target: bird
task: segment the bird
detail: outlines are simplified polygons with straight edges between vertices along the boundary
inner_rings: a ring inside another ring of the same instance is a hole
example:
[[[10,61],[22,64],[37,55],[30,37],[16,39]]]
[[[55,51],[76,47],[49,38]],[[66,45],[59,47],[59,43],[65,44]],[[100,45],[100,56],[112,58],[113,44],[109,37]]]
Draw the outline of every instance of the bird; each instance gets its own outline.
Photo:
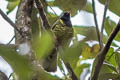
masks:
[[[43,60],[43,64],[42,65],[45,71],[46,70],[48,72],[55,72],[57,69],[57,56],[59,48],[60,48],[64,49],[67,45],[68,47],[73,36],[74,30],[73,32],[72,24],[70,18],[70,12],[68,11],[66,12],[64,12],[54,24],[53,23],[52,30],[55,35],[56,39],[55,45],[50,54]]]

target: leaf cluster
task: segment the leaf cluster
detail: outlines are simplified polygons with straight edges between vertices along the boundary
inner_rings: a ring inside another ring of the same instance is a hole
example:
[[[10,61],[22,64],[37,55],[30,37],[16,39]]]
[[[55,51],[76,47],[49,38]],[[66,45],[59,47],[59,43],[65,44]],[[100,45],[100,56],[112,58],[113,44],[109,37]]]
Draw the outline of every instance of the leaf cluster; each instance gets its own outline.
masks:
[[[100,47],[98,43],[94,43],[95,41],[98,42],[96,30],[95,26],[87,26],[75,25],[73,26],[74,30],[74,38],[72,41],[73,44],[69,47],[65,47],[64,51],[60,50],[58,51],[60,54],[58,58],[58,67],[63,75],[63,77],[54,76],[46,72],[41,69],[37,72],[39,72],[39,79],[42,80],[70,80],[69,77],[69,73],[66,73],[64,65],[63,61],[64,62],[69,62],[71,65],[73,69],[73,70],[79,79],[84,80],[79,77],[84,73],[88,74],[85,77],[89,74],[93,75],[95,65],[97,60],[96,56],[100,51],[99,52],[99,47]],[[26,56],[23,56],[19,55],[15,48],[11,48],[10,46],[2,45],[0,45],[0,56],[2,56],[10,65],[14,71],[18,76],[20,80],[30,80],[31,78],[31,76],[34,72],[34,68],[30,66],[33,64],[31,64]],[[40,60],[44,58],[49,55],[50,52],[54,46],[55,40],[53,37],[53,36],[49,31],[43,32],[42,33],[42,29],[40,19],[39,17],[35,17],[37,16],[37,12],[35,8],[34,10],[35,12],[35,16],[33,13],[33,21],[32,25],[37,26],[39,27],[37,28],[33,27],[33,37],[34,37],[32,46],[35,52],[35,58],[38,60]],[[44,9],[47,15],[46,15],[51,26],[57,19],[58,17],[59,16],[54,13],[52,13],[48,11],[48,7],[57,7],[61,9],[63,11],[71,11],[72,17],[76,15],[78,11],[80,11],[82,10],[87,12],[87,14],[93,14],[92,8],[92,4],[86,0],[53,0],[49,1],[41,0],[44,6]],[[117,44],[113,41],[111,47],[108,52],[101,70],[99,75],[98,80],[109,80],[107,79],[119,80],[120,78],[120,60],[119,45]],[[105,31],[107,34],[108,35],[103,35],[103,42],[105,45],[108,38],[108,37],[116,25],[117,24],[113,21],[108,17],[107,16],[104,23]],[[118,0],[110,0],[109,7],[108,7],[110,11],[119,16],[120,16],[120,9],[118,5],[120,5],[120,1]],[[16,8],[20,2],[20,0],[7,0],[8,2],[7,8],[8,10],[8,14]],[[91,70],[90,72],[91,62],[87,62],[87,60],[92,60],[95,59],[95,62],[92,64],[93,66],[92,72]],[[120,42],[120,31],[115,38],[114,40],[118,42]],[[105,5],[105,1],[107,0],[99,0],[99,2]],[[83,71],[86,69],[90,70],[87,72]],[[92,42],[94,44],[91,46]],[[80,37],[77,36],[80,35]],[[81,37],[84,36],[84,38]],[[33,22],[35,21],[36,23]],[[38,28],[40,29],[39,31]],[[37,34],[35,33],[38,32]]]

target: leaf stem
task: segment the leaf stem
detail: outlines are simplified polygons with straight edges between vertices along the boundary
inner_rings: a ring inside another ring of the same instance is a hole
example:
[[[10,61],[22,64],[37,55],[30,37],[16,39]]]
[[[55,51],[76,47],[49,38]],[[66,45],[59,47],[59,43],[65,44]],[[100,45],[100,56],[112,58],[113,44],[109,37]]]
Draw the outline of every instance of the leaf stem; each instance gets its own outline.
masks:
[[[108,7],[110,0],[106,0],[105,5],[103,18],[102,22],[101,33],[103,37],[103,32],[105,20]]]
[[[102,38],[98,27],[97,16],[96,15],[95,4],[94,0],[92,0],[92,4],[94,17],[94,20],[96,27],[97,34],[100,47],[100,50],[102,50],[103,46]]]

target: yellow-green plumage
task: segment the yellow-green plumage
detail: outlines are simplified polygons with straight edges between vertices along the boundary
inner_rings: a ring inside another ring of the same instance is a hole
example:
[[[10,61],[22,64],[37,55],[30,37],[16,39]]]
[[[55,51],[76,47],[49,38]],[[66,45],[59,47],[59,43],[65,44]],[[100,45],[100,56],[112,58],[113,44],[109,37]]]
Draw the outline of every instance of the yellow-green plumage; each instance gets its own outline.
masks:
[[[65,45],[69,44],[70,41],[73,36],[73,28],[71,27],[66,26],[62,20],[60,21],[56,24],[56,26],[53,30],[54,33],[57,39],[58,45],[63,46],[67,46]]]
[[[64,13],[63,14],[60,18],[60,19],[57,20],[53,26],[52,30],[56,37],[56,42],[55,46],[48,57],[47,56],[45,60],[44,60],[42,65],[45,70],[49,72],[53,72],[56,71],[57,67],[57,52],[60,45],[62,49],[63,48],[66,46],[69,46],[70,40],[72,39],[73,35],[73,30],[72,25],[70,19],[70,13],[66,12]]]

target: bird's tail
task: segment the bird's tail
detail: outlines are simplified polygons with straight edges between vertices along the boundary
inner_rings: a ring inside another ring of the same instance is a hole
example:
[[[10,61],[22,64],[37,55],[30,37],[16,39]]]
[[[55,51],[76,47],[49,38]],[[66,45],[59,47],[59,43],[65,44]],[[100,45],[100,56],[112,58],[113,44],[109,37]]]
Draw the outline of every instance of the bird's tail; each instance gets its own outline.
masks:
[[[48,72],[55,72],[57,69],[57,48],[53,48],[53,49],[50,54],[51,55],[48,55],[44,60],[43,59],[41,64],[45,71],[46,70]]]

